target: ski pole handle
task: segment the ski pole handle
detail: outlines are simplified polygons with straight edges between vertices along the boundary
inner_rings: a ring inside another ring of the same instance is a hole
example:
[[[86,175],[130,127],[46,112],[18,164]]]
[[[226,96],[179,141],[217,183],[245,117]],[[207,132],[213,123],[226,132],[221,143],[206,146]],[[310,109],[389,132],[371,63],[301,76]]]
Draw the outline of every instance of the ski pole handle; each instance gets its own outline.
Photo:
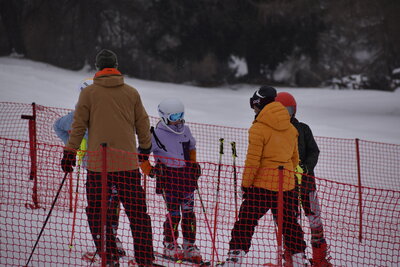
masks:
[[[234,142],[231,142],[232,150],[232,156],[235,158],[237,158],[236,146],[236,142],[232,141]]]
[[[224,154],[223,150],[224,150],[223,146],[224,138],[221,138],[219,139],[220,143],[220,149],[219,154],[222,154],[220,155]]]

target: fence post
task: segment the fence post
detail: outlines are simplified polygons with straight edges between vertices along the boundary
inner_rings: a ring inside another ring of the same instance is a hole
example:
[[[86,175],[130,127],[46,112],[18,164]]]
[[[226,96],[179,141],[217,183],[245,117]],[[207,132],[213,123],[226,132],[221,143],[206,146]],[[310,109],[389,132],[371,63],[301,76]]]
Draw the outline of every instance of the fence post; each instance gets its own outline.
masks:
[[[283,173],[284,167],[279,165],[278,170],[279,182],[278,203],[278,226],[277,239],[278,249],[277,262],[277,266],[282,266],[283,244],[282,246],[283,220]]]
[[[362,242],[362,237],[363,219],[363,215],[362,196],[362,192],[361,173],[360,160],[359,143],[359,139],[357,138],[355,139],[356,149],[357,167],[358,179],[359,199],[359,242]]]
[[[217,225],[218,211],[219,197],[221,176],[222,156],[224,153],[224,148],[223,146],[224,138],[220,138],[219,140],[220,144],[219,149],[219,156],[218,171],[217,188],[215,204],[214,223],[214,233],[212,237],[212,257],[211,262],[214,263],[214,256],[219,253],[217,253],[216,243],[217,237],[216,239],[217,233]]]
[[[29,180],[33,180],[32,197],[33,205],[28,203],[24,204],[27,208],[36,209],[40,208],[38,201],[37,186],[38,188],[37,173],[37,147],[36,124],[36,105],[33,101],[32,106],[32,115],[21,115],[21,119],[25,119],[29,120],[28,124],[29,128],[29,137],[30,151],[31,165],[30,176]]]
[[[106,231],[107,215],[108,210],[107,205],[107,150],[107,146],[106,142],[101,144],[102,162],[102,167],[101,182],[102,186],[101,201],[101,223],[100,227],[101,249],[100,254],[102,262],[102,267],[106,267],[106,245],[107,235]]]

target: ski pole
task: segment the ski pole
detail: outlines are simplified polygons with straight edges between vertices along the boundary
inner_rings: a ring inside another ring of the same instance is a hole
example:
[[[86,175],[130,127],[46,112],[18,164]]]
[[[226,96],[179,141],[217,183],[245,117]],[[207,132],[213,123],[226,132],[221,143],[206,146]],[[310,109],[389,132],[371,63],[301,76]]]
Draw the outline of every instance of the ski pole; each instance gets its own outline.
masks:
[[[201,196],[200,190],[197,186],[197,191],[202,208],[205,218],[208,229],[211,237],[213,237],[213,236],[210,224],[209,225],[209,221],[208,219],[206,210]],[[219,263],[219,256],[217,251],[216,252],[217,260]]]
[[[233,165],[234,175],[234,192],[235,210],[235,219],[237,222],[238,218],[238,213],[237,194],[237,181],[236,164],[237,153],[236,150],[236,144],[233,140],[233,142],[231,142],[232,150]]]
[[[214,223],[213,245],[213,251],[212,258],[212,262],[214,262],[214,256],[216,253],[216,246],[215,241],[216,243],[217,226],[218,208],[219,195],[220,187],[220,177],[221,173],[222,155],[224,154],[223,149],[224,149],[223,144],[224,140],[225,139],[221,138],[219,140],[220,143],[219,148],[219,154],[218,173],[217,188],[216,197]]]
[[[74,208],[73,219],[72,228],[71,239],[69,244],[70,252],[73,247],[73,243],[75,228],[76,215],[77,211],[78,195],[79,186],[80,170],[80,163],[79,161],[77,168],[77,181],[75,193],[75,199]]]
[[[54,199],[52,205],[48,214],[42,227],[38,237],[30,255],[30,256],[25,266],[29,266],[28,265],[31,259],[39,241],[41,236],[48,221],[50,217],[56,202],[62,189],[64,183],[67,177],[68,173],[67,171],[64,176],[62,181],[55,198]]]

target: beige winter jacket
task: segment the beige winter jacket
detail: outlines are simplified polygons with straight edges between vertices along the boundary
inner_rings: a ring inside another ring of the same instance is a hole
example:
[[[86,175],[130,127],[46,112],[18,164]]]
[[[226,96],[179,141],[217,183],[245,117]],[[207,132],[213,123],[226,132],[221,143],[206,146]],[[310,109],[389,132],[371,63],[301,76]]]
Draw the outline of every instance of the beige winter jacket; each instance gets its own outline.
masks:
[[[69,149],[78,149],[87,128],[88,130],[88,161],[87,168],[92,171],[102,172],[102,162],[101,143],[107,143],[107,171],[111,172],[137,169],[138,165],[137,156],[132,153],[137,153],[136,134],[138,137],[138,146],[145,149],[150,148],[151,144],[150,125],[148,115],[144,108],[138,91],[134,88],[124,83],[124,79],[120,72],[115,69],[105,69],[95,74],[94,84],[87,87],[81,92],[77,103],[70,135],[66,148]]]

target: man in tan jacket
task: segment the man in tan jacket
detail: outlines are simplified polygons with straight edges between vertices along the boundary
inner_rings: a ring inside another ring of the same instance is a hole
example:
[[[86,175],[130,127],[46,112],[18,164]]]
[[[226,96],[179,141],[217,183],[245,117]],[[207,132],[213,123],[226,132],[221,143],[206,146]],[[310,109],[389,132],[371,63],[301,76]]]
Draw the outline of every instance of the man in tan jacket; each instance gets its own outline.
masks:
[[[90,228],[98,253],[102,251],[100,238],[102,186],[101,178],[103,170],[107,172],[107,202],[111,194],[117,194],[124,207],[129,220],[134,241],[135,259],[139,265],[150,266],[154,259],[152,237],[151,219],[147,212],[147,208],[145,200],[145,193],[141,185],[141,175],[139,171],[139,161],[136,153],[148,154],[151,147],[150,125],[148,115],[144,108],[138,90],[124,83],[124,79],[122,75],[117,69],[118,64],[116,55],[112,51],[104,49],[96,55],[96,67],[98,71],[94,77],[94,83],[81,91],[76,107],[70,136],[64,152],[62,163],[62,169],[66,172],[72,172],[75,165],[75,153],[78,149],[87,128],[88,132],[88,156],[87,167],[88,171],[86,187],[88,203],[86,211]],[[115,239],[110,220],[111,216],[107,216],[106,231],[106,251],[107,263],[111,266],[118,266],[118,257]],[[139,152],[136,147],[136,134],[138,138]]]
[[[289,113],[281,103],[275,101],[276,89],[269,86],[261,86],[250,99],[250,106],[255,112],[256,116],[249,130],[249,142],[242,182],[242,189],[244,193],[243,200],[238,218],[234,226],[229,246],[229,251],[225,266],[241,266],[244,255],[248,253],[251,245],[251,240],[259,220],[271,209],[273,215],[276,220],[278,213],[278,201],[279,183],[278,166],[284,166],[283,191],[284,205],[283,218],[283,236],[285,245],[292,256],[293,262],[286,262],[285,266],[304,266],[304,253],[306,246],[302,230],[297,221],[295,201],[296,197],[293,168],[298,165],[299,159],[297,139],[298,134],[296,129],[290,122]]]

